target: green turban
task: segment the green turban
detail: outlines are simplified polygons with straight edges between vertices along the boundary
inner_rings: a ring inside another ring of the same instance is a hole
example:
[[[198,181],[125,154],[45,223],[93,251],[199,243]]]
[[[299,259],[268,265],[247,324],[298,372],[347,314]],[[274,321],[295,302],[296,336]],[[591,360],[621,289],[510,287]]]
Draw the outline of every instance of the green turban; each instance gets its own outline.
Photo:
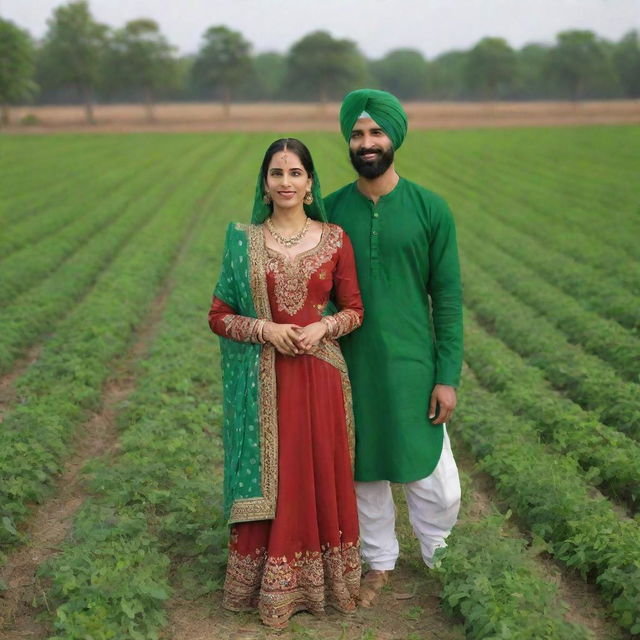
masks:
[[[340,111],[340,127],[345,140],[350,141],[351,132],[360,115],[365,112],[380,126],[391,140],[395,150],[400,147],[406,135],[408,126],[407,116],[399,100],[393,95],[385,91],[370,89],[361,89],[349,93],[344,99]]]

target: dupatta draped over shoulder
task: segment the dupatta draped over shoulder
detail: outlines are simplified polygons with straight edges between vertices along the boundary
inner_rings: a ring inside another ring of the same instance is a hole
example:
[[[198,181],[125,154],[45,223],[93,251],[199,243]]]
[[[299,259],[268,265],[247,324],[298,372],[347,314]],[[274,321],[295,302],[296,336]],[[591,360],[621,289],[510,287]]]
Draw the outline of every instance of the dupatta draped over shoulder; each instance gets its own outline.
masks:
[[[275,514],[277,491],[277,413],[274,358],[275,350],[256,343],[240,342],[220,337],[224,391],[224,502],[225,515],[230,523],[273,518]],[[221,273],[214,295],[235,309],[238,314],[249,317],[271,319],[270,309],[265,280],[263,276],[265,255],[262,231],[259,226],[231,223],[227,230]]]

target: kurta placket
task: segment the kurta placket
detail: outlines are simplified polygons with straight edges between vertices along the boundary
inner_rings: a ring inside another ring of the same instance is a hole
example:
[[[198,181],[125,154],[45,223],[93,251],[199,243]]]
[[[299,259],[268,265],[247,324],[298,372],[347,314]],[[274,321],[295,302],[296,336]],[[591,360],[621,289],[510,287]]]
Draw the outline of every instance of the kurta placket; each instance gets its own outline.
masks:
[[[379,250],[380,230],[380,210],[382,206],[379,202],[376,206],[372,201],[369,201],[371,212],[371,278],[378,278],[380,274]]]

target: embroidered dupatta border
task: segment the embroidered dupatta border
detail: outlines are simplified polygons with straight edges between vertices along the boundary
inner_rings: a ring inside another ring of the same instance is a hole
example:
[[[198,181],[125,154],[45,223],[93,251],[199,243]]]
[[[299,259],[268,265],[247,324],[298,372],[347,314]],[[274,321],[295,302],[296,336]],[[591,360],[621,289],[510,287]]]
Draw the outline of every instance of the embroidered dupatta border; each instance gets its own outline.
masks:
[[[261,466],[261,484],[262,496],[235,500],[232,506],[229,524],[239,522],[270,519],[275,517],[278,486],[278,426],[274,346],[264,344],[260,351],[259,374],[260,436]],[[244,225],[238,224],[235,228],[247,232],[248,242],[249,276],[251,293],[257,317],[272,320],[267,290],[265,265],[267,256],[262,229],[260,225]]]
[[[349,449],[352,466],[353,469],[355,465],[355,421],[354,417],[351,386],[346,363],[338,343],[336,340],[330,339],[322,342],[316,347],[310,351],[310,354],[328,363],[336,368],[340,373],[343,395],[346,425]]]

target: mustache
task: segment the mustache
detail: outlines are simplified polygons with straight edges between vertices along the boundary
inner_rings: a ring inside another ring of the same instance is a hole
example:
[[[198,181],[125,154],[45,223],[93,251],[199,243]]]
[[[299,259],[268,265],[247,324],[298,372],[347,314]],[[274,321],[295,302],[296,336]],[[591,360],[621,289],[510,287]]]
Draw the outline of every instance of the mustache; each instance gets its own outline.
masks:
[[[378,148],[360,148],[356,153],[356,155],[361,156],[368,154],[374,153],[380,155],[382,154],[382,150]]]

